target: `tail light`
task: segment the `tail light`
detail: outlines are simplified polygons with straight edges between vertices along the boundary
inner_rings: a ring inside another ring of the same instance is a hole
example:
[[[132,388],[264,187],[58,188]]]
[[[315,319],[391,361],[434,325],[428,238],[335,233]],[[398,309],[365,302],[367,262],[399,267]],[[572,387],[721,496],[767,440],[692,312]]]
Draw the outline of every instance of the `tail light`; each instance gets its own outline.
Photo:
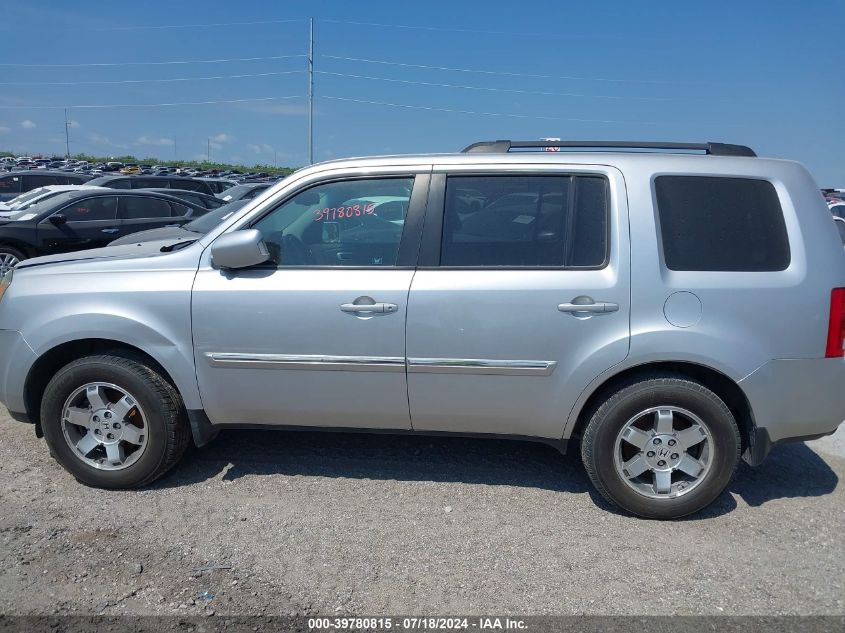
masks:
[[[842,347],[845,342],[845,288],[836,288],[831,291],[831,298],[826,353],[826,358],[835,358],[845,356],[845,348]]]

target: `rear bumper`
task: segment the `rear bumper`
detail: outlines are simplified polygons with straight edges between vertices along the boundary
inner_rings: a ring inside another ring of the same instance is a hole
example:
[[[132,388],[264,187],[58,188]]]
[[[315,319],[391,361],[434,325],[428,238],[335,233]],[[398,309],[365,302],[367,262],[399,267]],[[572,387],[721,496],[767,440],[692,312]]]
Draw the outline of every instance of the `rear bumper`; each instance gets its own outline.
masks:
[[[36,354],[27,343],[19,331],[12,330],[0,330],[0,403],[6,406],[13,418],[18,420],[27,418],[24,396],[25,379],[36,359]]]
[[[756,428],[751,440],[750,455],[745,458],[752,464],[760,463],[772,445],[783,442],[808,440],[833,433],[845,419],[845,358],[832,359],[771,360],[738,382],[750,402]]]

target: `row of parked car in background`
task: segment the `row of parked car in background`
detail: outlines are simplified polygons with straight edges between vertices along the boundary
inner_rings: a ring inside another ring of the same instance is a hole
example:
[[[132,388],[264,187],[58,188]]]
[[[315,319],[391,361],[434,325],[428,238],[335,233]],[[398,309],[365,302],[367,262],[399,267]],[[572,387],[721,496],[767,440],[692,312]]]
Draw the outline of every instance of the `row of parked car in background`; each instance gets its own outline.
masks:
[[[279,178],[266,172],[244,171],[233,169],[222,170],[214,169],[198,169],[194,167],[170,165],[127,163],[118,161],[96,162],[59,157],[45,158],[33,158],[26,156],[0,156],[0,170],[10,171],[17,170],[48,169],[89,175],[93,177],[109,173],[118,173],[126,175],[175,175],[179,176],[224,178],[233,182],[270,180],[274,181]]]
[[[159,175],[155,176],[111,174],[98,176],[39,169],[14,171],[0,175],[0,277],[22,261],[34,257],[101,247],[138,233],[160,230],[180,236],[207,231],[232,212],[274,184],[274,181],[231,182],[224,179]],[[204,222],[186,230],[182,228],[204,217]]]

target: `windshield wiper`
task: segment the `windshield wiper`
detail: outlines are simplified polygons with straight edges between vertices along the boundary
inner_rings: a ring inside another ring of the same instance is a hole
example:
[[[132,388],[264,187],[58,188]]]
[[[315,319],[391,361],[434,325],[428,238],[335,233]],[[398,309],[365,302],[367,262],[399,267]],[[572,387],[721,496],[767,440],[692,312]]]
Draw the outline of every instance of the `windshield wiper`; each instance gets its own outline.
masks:
[[[161,247],[160,252],[170,252],[178,250],[195,242],[198,241],[198,238],[194,239],[176,242],[172,244]]]

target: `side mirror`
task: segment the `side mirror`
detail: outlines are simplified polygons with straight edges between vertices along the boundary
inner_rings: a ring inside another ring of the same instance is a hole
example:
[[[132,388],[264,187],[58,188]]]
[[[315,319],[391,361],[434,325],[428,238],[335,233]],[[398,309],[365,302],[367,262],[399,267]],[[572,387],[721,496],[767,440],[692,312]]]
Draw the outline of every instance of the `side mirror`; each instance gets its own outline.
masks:
[[[67,223],[67,219],[65,215],[61,214],[57,214],[50,216],[49,221],[53,224],[57,226],[63,225]]]
[[[211,254],[213,265],[218,268],[229,269],[239,269],[254,266],[268,261],[270,255],[266,245],[263,240],[261,232],[255,229],[230,232],[222,235],[211,245]]]

